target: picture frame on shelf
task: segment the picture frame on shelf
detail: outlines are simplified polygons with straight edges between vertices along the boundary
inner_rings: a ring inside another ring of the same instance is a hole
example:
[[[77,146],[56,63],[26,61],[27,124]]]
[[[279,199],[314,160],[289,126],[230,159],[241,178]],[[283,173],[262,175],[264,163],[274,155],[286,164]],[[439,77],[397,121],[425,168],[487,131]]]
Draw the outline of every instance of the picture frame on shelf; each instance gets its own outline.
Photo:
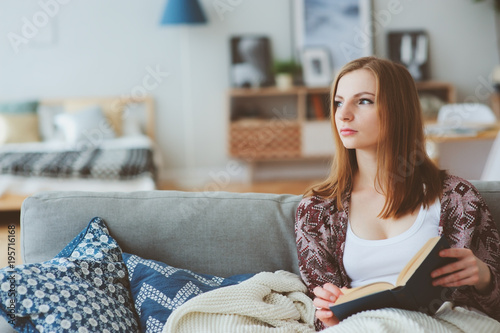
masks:
[[[407,30],[403,31],[392,31],[387,34],[389,59],[404,65],[408,70],[416,82],[417,81],[425,81],[430,78],[429,63],[429,37],[426,31],[422,30]]]
[[[327,48],[330,53],[333,71],[337,73],[341,67],[350,61],[360,57],[372,55],[373,51],[372,7],[371,0],[345,0],[341,1],[321,0],[293,0],[294,24],[294,42],[297,55],[300,55],[305,48],[321,46]]]
[[[230,68],[230,82],[233,87],[264,87],[274,85],[274,74],[272,68],[272,63],[271,42],[267,36],[243,35],[239,36],[234,36],[230,38],[231,61]]]
[[[332,83],[333,75],[329,50],[324,47],[307,47],[302,51],[303,77],[305,85],[309,87],[323,87],[328,86]]]

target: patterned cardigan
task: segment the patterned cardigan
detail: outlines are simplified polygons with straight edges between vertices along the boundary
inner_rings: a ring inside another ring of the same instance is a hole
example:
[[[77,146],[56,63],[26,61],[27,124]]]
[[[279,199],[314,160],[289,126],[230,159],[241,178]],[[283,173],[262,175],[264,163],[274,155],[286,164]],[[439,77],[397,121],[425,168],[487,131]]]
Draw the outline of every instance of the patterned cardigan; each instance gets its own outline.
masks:
[[[475,187],[467,181],[455,176],[446,176],[444,183],[444,189],[441,201],[441,209],[439,229],[439,235],[446,237],[452,247],[468,248],[472,250],[476,256],[488,265],[491,271],[492,283],[492,288],[490,292],[484,295],[479,293],[472,287],[461,287],[453,291],[451,298],[456,305],[464,305],[481,310],[493,318],[500,321],[500,236],[490,212],[483,199]],[[316,196],[304,198],[300,203],[297,210],[295,227],[300,273],[311,295],[314,288],[329,282],[339,287],[350,287],[350,279],[347,275],[343,263],[343,253],[345,242],[348,220],[350,193],[343,200],[344,210],[337,209],[335,200],[321,198]]]

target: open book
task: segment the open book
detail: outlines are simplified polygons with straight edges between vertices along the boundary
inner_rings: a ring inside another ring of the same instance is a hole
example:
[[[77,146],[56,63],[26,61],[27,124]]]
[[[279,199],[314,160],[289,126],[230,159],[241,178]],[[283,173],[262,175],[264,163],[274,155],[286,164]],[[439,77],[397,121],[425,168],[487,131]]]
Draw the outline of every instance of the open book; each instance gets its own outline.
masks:
[[[432,285],[431,272],[436,269],[456,260],[452,258],[444,258],[439,256],[439,251],[450,246],[444,237],[435,237],[428,240],[424,245],[407,264],[399,274],[397,280],[396,285],[384,282],[371,283],[367,285],[345,290],[335,303],[330,309],[340,321],[345,318],[360,311],[392,307],[420,311],[433,315],[446,299],[445,294],[445,288]]]

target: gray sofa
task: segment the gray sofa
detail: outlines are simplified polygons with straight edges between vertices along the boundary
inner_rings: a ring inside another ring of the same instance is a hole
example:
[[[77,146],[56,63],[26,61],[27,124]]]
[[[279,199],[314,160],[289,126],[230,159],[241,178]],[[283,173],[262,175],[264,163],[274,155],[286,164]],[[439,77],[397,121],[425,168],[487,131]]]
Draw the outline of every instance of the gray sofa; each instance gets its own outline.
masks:
[[[196,272],[224,276],[265,271],[287,270],[298,274],[294,229],[294,219],[296,208],[302,197],[295,195],[262,194],[250,193],[153,191],[149,192],[115,193],[71,192],[48,192],[35,195],[25,200],[21,212],[21,254],[23,263],[41,262],[52,258],[85,227],[93,217],[98,216],[104,219],[111,233],[125,252],[164,262],[176,267],[190,269]],[[500,182],[474,182],[486,201],[500,228]],[[2,318],[0,332],[13,332]]]

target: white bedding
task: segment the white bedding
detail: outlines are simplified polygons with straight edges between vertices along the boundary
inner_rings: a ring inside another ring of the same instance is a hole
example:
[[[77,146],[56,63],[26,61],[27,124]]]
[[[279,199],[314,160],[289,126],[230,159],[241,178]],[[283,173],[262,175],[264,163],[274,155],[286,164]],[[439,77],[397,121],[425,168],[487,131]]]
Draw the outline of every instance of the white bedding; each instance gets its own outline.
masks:
[[[157,189],[154,180],[150,177],[144,176],[131,180],[103,180],[81,179],[72,179],[36,178],[5,175],[0,175],[0,195],[7,193],[17,195],[29,195],[43,191],[76,191],[116,192],[144,191]]]
[[[461,307],[455,307],[449,302],[445,302],[433,317],[420,312],[389,308],[361,312],[344,320],[338,325],[323,330],[324,333],[356,333],[360,332],[381,333],[423,333],[427,332],[454,333],[487,333],[500,332],[500,323],[492,318],[474,311],[471,311]]]
[[[157,188],[154,179],[148,176],[142,176],[129,180],[78,179],[74,178],[69,179],[41,177],[28,177],[0,174],[0,196],[7,193],[17,195],[30,195],[42,191],[65,191],[74,190],[103,192],[104,191],[138,191],[153,190]],[[158,151],[149,137],[142,135],[123,137],[102,141],[99,147],[101,149],[132,148],[151,148],[153,151],[155,165],[159,168],[161,163],[161,159]],[[53,152],[70,150],[72,146],[66,143],[59,141],[45,141],[47,142],[17,143],[0,145],[0,153],[9,152]]]
[[[71,150],[74,146],[72,144],[61,141],[45,141],[41,142],[12,143],[0,145],[0,153],[7,152],[50,152]],[[153,143],[150,138],[144,135],[133,136],[121,137],[113,139],[103,140],[101,144],[97,147],[101,149],[130,148],[144,148],[153,147]]]

